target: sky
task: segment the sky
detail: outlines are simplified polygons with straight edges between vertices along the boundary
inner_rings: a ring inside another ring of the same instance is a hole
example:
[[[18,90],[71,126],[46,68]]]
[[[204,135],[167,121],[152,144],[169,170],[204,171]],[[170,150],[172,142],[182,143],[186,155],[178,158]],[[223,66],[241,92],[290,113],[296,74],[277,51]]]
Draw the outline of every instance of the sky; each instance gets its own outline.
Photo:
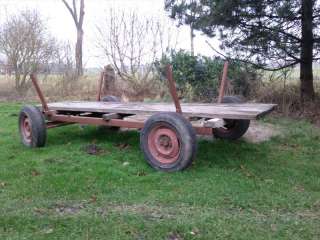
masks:
[[[164,0],[85,0],[85,19],[83,28],[85,33],[84,44],[84,63],[87,68],[100,67],[108,64],[106,58],[102,57],[101,53],[96,47],[97,29],[97,25],[101,25],[105,20],[110,8],[123,11],[135,11],[139,16],[152,17],[158,19],[165,24],[172,28],[172,32],[177,40],[177,49],[183,49],[190,50],[190,32],[187,26],[176,28],[177,23],[169,19],[168,14],[164,9]],[[9,15],[27,9],[37,9],[47,23],[49,31],[58,39],[62,41],[67,41],[74,44],[76,36],[76,32],[73,20],[61,0],[0,0],[0,22]],[[197,32],[195,42],[195,53],[209,56],[214,54],[205,41],[207,40],[214,46],[218,48],[219,42],[215,39],[209,39]]]

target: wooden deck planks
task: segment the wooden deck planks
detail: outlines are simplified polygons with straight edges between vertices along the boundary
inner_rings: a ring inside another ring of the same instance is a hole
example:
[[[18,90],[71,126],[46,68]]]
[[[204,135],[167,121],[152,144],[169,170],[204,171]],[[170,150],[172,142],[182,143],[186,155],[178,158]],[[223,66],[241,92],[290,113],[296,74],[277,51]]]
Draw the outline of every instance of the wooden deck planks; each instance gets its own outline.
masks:
[[[75,102],[60,102],[47,104],[50,110],[63,111],[89,112],[108,113],[133,114],[138,114],[151,115],[158,112],[175,112],[174,104],[170,103],[124,103],[102,102],[73,101]],[[242,104],[215,104],[193,103],[188,104],[181,104],[182,110],[184,115],[190,117],[216,118],[235,119],[256,119],[268,113],[274,109],[277,105],[272,104],[246,103]]]

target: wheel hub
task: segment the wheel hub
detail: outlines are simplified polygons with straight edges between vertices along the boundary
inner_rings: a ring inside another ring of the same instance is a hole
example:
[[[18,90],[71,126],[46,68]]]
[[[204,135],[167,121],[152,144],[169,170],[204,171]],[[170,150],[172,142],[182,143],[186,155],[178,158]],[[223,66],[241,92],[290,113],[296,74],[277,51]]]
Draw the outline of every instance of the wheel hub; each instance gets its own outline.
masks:
[[[168,127],[164,126],[156,126],[150,133],[148,139],[148,143],[150,151],[154,158],[158,161],[165,164],[169,164],[174,162],[178,159],[180,151],[180,145],[178,137],[175,131],[172,129]]]
[[[22,135],[25,141],[27,142],[31,142],[32,136],[32,132],[30,119],[26,116],[25,116],[21,123],[21,125]]]

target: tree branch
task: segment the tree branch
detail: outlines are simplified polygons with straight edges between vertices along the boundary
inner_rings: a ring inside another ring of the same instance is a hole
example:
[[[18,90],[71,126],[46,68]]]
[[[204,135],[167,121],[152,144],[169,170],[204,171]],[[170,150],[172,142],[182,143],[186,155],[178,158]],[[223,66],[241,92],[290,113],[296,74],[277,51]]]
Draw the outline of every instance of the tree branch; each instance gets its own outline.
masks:
[[[73,10],[67,2],[66,0],[62,0],[62,1],[70,13],[77,27],[78,23],[78,21],[77,17],[74,12]]]
[[[282,66],[275,68],[269,68],[262,65],[257,64],[251,61],[245,59],[233,58],[229,57],[215,49],[206,39],[206,42],[213,51],[217,53],[225,59],[229,61],[239,61],[244,63],[249,64],[257,68],[267,71],[278,71],[286,68],[291,67],[298,64],[300,61],[301,60],[296,60],[288,64],[286,64]]]
[[[84,19],[85,12],[84,11],[84,6],[85,8],[84,4],[84,0],[81,0],[80,5],[80,15],[78,23],[80,28],[82,28],[83,23]]]
[[[76,18],[78,23],[79,22],[78,19],[78,15],[77,11],[76,0],[73,0],[73,11],[75,16],[75,20]]]

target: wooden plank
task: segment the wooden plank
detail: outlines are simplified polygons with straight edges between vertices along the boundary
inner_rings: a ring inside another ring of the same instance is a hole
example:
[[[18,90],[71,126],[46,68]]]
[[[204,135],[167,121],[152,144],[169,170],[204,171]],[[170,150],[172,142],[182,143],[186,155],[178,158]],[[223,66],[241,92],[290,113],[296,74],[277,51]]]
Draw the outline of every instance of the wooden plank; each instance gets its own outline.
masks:
[[[153,115],[142,115],[138,114],[140,115],[134,115],[123,118],[123,120],[134,121],[145,122],[148,118],[152,116]]]
[[[151,115],[160,112],[175,112],[175,108],[174,104],[168,103],[124,103],[102,102],[81,102],[77,101],[75,102],[61,102],[48,104],[49,110],[64,111],[72,111],[106,113],[131,114]],[[194,103],[190,104],[181,104],[183,114],[187,117],[215,118],[236,119],[255,119],[268,113],[274,109],[276,105],[272,104],[247,103],[241,104],[215,104]]]

